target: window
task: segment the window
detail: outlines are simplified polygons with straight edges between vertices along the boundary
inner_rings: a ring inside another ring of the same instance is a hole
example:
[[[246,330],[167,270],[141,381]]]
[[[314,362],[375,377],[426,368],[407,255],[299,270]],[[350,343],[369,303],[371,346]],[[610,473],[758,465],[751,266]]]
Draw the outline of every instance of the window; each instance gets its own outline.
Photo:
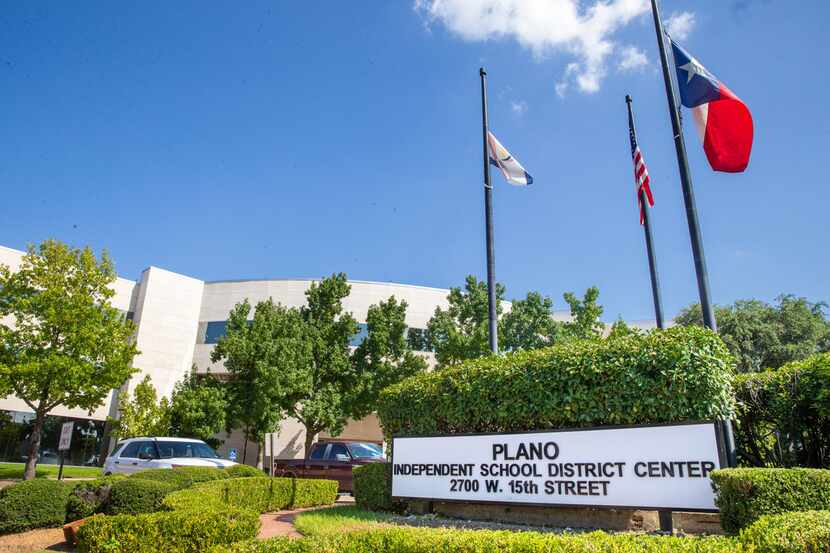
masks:
[[[410,348],[415,351],[432,351],[429,342],[426,329],[416,328],[409,328],[407,332],[407,340]]]
[[[226,335],[227,321],[208,321],[206,327],[206,331],[204,343],[207,344],[216,344],[220,338]]]
[[[219,458],[215,451],[204,443],[198,442],[157,441],[158,447],[161,459],[174,458]]]
[[[125,458],[137,458],[140,445],[143,442],[132,442],[127,445],[122,451],[118,457]]]
[[[364,323],[358,323],[358,333],[352,336],[350,340],[350,345],[355,347],[359,346],[365,337],[368,336],[368,325]]]
[[[317,443],[310,456],[310,459],[317,460],[322,460],[324,457],[324,453],[326,449],[327,444]]]
[[[380,445],[369,443],[353,443],[348,445],[348,448],[351,453],[352,457],[361,458],[383,458],[383,451]]]
[[[348,450],[344,445],[340,444],[332,444],[326,459],[333,460],[337,460],[337,455],[344,455],[349,458]]]
[[[137,442],[139,446],[138,449],[138,453],[137,457],[142,458],[149,458],[153,459],[158,458],[156,449],[154,443],[150,441],[143,441],[141,442]]]

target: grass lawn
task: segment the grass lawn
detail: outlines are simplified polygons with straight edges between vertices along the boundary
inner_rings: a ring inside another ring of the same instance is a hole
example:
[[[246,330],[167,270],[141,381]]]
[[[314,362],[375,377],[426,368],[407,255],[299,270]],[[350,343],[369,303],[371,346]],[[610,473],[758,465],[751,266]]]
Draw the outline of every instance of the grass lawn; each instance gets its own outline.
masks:
[[[347,531],[378,528],[393,525],[390,521],[394,516],[382,513],[366,511],[356,507],[345,506],[300,513],[294,520],[295,529],[306,536],[321,537],[328,537],[335,536]]]
[[[63,478],[93,478],[100,477],[102,473],[100,467],[86,467],[64,466]],[[0,479],[4,480],[19,479],[23,479],[24,463],[0,463]],[[36,469],[36,478],[56,478],[60,467],[56,465],[38,465]]]

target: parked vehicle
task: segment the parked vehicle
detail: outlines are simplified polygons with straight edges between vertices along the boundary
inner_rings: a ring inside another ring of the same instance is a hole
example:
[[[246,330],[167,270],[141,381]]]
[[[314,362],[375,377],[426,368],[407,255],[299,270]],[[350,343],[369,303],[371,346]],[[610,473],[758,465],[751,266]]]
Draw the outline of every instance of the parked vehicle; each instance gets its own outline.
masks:
[[[142,437],[126,439],[118,443],[105,462],[103,471],[105,475],[117,473],[128,474],[150,469],[169,468],[184,466],[197,466],[223,468],[238,464],[232,461],[220,458],[218,454],[203,441],[194,439],[166,437]]]
[[[385,462],[382,446],[368,442],[332,441],[330,442],[319,442],[313,445],[311,452],[307,459],[275,460],[274,465],[274,476],[329,479],[338,481],[340,492],[353,492],[352,467],[378,462]]]

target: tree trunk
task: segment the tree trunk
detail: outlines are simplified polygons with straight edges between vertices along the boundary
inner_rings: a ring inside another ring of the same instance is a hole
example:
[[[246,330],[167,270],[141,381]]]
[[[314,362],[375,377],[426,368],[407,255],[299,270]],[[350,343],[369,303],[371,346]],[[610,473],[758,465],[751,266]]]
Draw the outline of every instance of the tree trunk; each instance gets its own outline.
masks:
[[[44,410],[37,410],[33,430],[30,439],[30,444],[28,456],[24,471],[24,480],[31,480],[35,478],[37,461],[38,460],[43,428],[46,414]]]
[[[257,443],[258,451],[256,468],[263,471],[264,466],[265,446],[264,439]]]
[[[304,454],[304,458],[308,459],[311,452],[311,448],[313,444],[316,433],[313,429],[306,427],[305,447]]]

